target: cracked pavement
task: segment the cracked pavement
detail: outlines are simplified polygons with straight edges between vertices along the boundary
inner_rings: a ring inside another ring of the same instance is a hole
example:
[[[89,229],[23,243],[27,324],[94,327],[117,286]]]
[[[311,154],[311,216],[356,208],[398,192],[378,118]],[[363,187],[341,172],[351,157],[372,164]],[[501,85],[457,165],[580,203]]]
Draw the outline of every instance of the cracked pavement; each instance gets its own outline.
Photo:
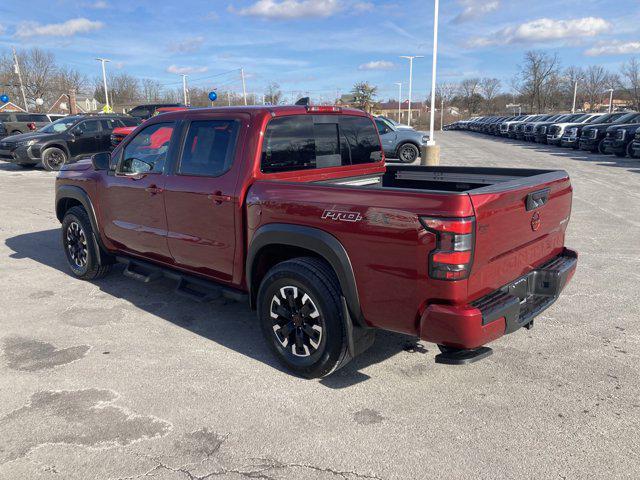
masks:
[[[458,132],[440,135],[444,165],[562,168],[571,174],[575,191],[567,244],[580,252],[579,270],[559,301],[537,319],[533,331],[522,330],[493,343],[494,355],[467,368],[434,364],[435,346],[396,334],[380,332],[374,347],[333,376],[319,381],[304,381],[281,370],[263,342],[253,314],[245,305],[219,299],[209,304],[194,303],[173,293],[171,281],[143,285],[116,273],[89,284],[70,277],[59,242],[59,225],[53,213],[53,174],[39,170],[23,170],[0,162],[0,479],[123,479],[190,480],[215,478],[285,480],[419,479],[445,476],[454,479],[571,478],[637,478],[640,467],[640,187],[640,162],[535,145],[525,145]]]

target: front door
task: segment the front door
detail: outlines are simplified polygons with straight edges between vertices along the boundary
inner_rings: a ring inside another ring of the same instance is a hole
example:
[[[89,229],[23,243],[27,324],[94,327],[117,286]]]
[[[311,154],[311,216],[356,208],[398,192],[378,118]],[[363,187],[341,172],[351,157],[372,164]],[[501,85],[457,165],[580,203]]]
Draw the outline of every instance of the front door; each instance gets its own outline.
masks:
[[[166,178],[164,174],[165,165],[174,154],[176,126],[174,122],[155,123],[143,129],[125,145],[118,160],[115,175],[110,175],[101,187],[103,224],[106,237],[117,245],[119,249],[168,263],[172,262],[167,243],[167,228],[164,193]]]
[[[242,117],[227,115],[212,119],[210,114],[203,120],[195,113],[187,124],[181,158],[176,163],[173,175],[168,176],[165,188],[165,205],[168,228],[168,246],[175,263],[194,272],[228,282],[232,281],[236,240],[236,222],[240,222],[241,208],[235,190],[240,168],[241,148],[235,146],[242,146]]]
[[[71,158],[83,155],[90,155],[100,151],[101,135],[100,123],[99,120],[91,119],[80,122],[71,132],[74,136],[68,143]]]
[[[386,155],[395,155],[396,141],[397,136],[396,132],[389,127],[385,122],[377,118],[375,121],[378,131],[383,149]]]

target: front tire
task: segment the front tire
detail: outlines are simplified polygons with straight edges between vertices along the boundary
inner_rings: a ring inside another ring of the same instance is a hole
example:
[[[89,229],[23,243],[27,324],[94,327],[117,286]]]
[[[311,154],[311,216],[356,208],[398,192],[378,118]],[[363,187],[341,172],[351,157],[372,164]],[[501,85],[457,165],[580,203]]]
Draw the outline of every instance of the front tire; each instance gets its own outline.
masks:
[[[419,157],[420,153],[419,149],[414,145],[410,143],[406,143],[401,145],[398,149],[398,157],[402,163],[413,163]]]
[[[42,156],[42,163],[45,169],[49,171],[59,171],[62,166],[67,163],[68,159],[66,153],[62,149],[55,147],[49,147],[43,151]]]
[[[627,156],[630,158],[636,158],[635,155],[635,151],[633,148],[633,142],[632,142],[628,144],[627,149]]]
[[[83,207],[76,206],[69,209],[64,216],[62,223],[62,243],[65,251],[66,257],[73,275],[84,280],[92,280],[100,278],[106,275],[110,269],[111,265],[100,263],[95,244],[93,236],[93,232],[89,218]]]
[[[600,141],[597,148],[597,152],[602,155],[606,155],[606,153],[604,149],[604,139]]]
[[[294,373],[307,378],[316,378],[328,375],[345,365],[351,358],[348,353],[347,332],[341,306],[341,290],[337,279],[332,269],[322,260],[311,257],[300,257],[276,265],[268,271],[261,283],[257,300],[259,320],[265,340],[282,365]]]

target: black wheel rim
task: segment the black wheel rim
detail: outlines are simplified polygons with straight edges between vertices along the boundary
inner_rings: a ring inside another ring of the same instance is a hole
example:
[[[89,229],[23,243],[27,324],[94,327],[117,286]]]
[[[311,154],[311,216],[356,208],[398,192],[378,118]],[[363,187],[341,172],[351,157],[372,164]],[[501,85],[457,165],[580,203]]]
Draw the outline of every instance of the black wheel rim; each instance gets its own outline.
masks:
[[[410,146],[406,146],[402,148],[401,153],[401,159],[406,162],[411,162],[415,160],[417,156],[415,149]]]
[[[73,221],[68,225],[66,233],[66,237],[67,251],[73,267],[80,269],[84,268],[87,264],[88,256],[87,242],[85,233],[81,225],[77,222]]]
[[[49,167],[56,170],[60,168],[65,162],[65,157],[61,152],[55,151],[53,152],[49,152],[46,160]]]
[[[273,332],[281,348],[296,357],[309,358],[320,349],[324,332],[324,321],[320,312],[312,298],[299,287],[289,285],[280,288],[272,298],[269,309]]]

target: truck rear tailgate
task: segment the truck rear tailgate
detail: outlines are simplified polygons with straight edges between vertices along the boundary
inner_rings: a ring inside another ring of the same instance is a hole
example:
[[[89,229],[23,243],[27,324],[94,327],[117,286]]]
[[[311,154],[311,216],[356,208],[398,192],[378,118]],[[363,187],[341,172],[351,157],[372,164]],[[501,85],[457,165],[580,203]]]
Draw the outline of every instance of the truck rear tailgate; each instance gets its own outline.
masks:
[[[571,211],[572,189],[568,174],[563,171],[555,171],[469,191],[476,217],[476,236],[473,265],[468,282],[468,294],[471,299],[476,299],[494,291],[526,274],[563,251],[565,232]]]

